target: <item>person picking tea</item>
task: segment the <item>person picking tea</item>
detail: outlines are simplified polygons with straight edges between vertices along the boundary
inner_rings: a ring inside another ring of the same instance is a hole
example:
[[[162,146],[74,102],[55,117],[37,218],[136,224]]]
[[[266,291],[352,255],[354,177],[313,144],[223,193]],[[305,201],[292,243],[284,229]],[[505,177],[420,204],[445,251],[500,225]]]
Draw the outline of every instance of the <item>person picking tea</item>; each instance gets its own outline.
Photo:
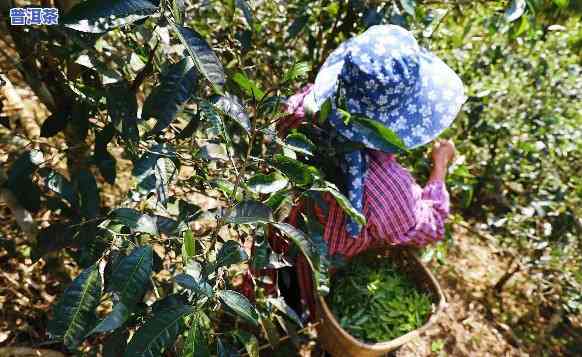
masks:
[[[338,135],[337,146],[357,143],[361,149],[349,151],[340,158],[346,195],[353,206],[365,216],[366,224],[361,226],[347,215],[334,198],[328,197],[329,209],[325,221],[324,237],[331,255],[338,254],[351,257],[377,244],[422,246],[441,239],[444,235],[444,225],[449,212],[449,197],[445,184],[447,168],[455,154],[454,144],[448,140],[434,141],[432,153],[432,171],[428,181],[424,187],[419,186],[408,171],[397,163],[397,147],[380,139],[369,127],[375,122],[393,130],[407,149],[413,149],[435,140],[443,130],[450,126],[466,99],[461,79],[442,61],[432,53],[420,47],[410,32],[396,25],[378,25],[342,43],[327,59],[318,73],[314,84],[306,87],[287,101],[288,109],[294,115],[280,126],[285,130],[299,125],[306,115],[312,115],[326,105],[332,105],[325,124]],[[354,119],[364,117],[364,121]]]

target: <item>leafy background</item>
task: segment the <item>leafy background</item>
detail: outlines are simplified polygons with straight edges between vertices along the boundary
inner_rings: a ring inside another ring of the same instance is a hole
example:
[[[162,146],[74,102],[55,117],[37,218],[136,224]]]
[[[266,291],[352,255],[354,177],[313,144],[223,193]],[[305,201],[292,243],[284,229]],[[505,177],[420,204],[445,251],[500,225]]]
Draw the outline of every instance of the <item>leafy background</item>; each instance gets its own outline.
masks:
[[[294,201],[317,198],[322,190],[338,195],[329,168],[311,156],[318,147],[298,131],[286,137],[275,136],[275,123],[285,117],[282,105],[286,97],[313,79],[328,54],[344,40],[374,24],[393,23],[408,27],[424,46],[439,54],[463,79],[470,98],[453,126],[444,134],[456,141],[459,153],[447,179],[455,206],[445,241],[418,252],[435,271],[451,302],[441,322],[424,337],[404,347],[398,355],[447,355],[492,354],[571,355],[580,354],[582,285],[580,245],[582,182],[580,99],[582,95],[580,3],[574,0],[461,2],[371,1],[209,1],[89,0],[85,1],[10,1],[2,3],[1,69],[9,83],[4,89],[0,143],[2,195],[0,347],[26,346],[82,355],[190,356],[277,353],[287,355],[317,353],[314,332],[283,299],[266,296],[254,272],[266,267],[281,267],[290,264],[264,240],[268,232],[277,231],[292,242],[292,252],[303,251],[314,268],[320,293],[327,292],[327,258],[310,216],[301,230],[283,223]],[[66,14],[58,27],[10,27],[8,8],[27,5],[58,6]],[[429,165],[424,148],[400,157],[422,181]],[[250,279],[257,283],[253,292],[241,287]]]

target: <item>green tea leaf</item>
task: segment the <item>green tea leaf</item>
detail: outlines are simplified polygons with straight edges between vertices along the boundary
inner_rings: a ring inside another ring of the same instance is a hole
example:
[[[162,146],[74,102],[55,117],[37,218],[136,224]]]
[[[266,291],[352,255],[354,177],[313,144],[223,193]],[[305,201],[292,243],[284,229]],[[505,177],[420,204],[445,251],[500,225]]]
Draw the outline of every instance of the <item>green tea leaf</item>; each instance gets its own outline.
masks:
[[[313,142],[303,134],[298,132],[295,132],[288,135],[285,139],[285,143],[290,149],[304,154],[310,156],[312,156],[316,148]]]
[[[47,137],[45,138],[51,137],[57,134],[61,131],[65,129],[70,118],[70,113],[64,111],[60,111],[51,115],[42,123],[40,135],[42,137]]]
[[[31,259],[35,262],[43,256],[51,252],[60,250],[67,247],[77,246],[79,242],[75,238],[78,231],[66,224],[56,222],[47,227],[42,229],[38,234],[35,245],[33,246],[31,254]]]
[[[192,231],[189,229],[187,230],[186,230],[183,236],[182,255],[182,257],[184,265],[187,265],[190,260],[193,259],[196,253],[195,250],[195,243]]]
[[[206,329],[205,328],[204,320],[208,318],[202,312],[198,311],[192,315],[190,331],[189,332],[185,343],[183,355],[185,357],[210,357],[209,344],[206,337],[204,333]]]
[[[157,119],[156,123],[149,133],[151,135],[157,134],[170,125],[174,120],[177,114],[181,111],[183,107],[192,96],[197,88],[198,78],[193,60],[189,57],[185,57],[178,63],[169,65],[162,73],[159,85],[155,87],[147,98],[143,107],[142,118],[147,119],[152,117]]]
[[[112,331],[122,326],[129,317],[131,313],[130,309],[126,305],[120,302],[115,305],[110,313],[89,333],[88,336],[96,333],[100,333]]]
[[[117,176],[116,161],[114,157],[106,150],[100,152],[96,151],[94,157],[100,173],[103,177],[108,183],[113,185]]]
[[[103,357],[116,357],[123,356],[127,345],[127,341],[129,338],[129,331],[119,330],[112,334],[104,341],[103,346]]]
[[[335,188],[327,186],[329,187],[311,188],[310,191],[314,191],[327,192],[331,194],[335,198],[337,202],[344,211],[346,213],[356,222],[361,226],[365,226],[366,222],[366,217],[360,212],[355,208],[352,205],[348,198]]]
[[[245,347],[245,349],[249,357],[259,357],[259,346],[258,339],[253,335],[246,331],[242,330],[236,330],[235,334],[237,338]]]
[[[309,16],[307,15],[303,15],[301,16],[296,18],[293,22],[289,27],[287,31],[288,33],[287,38],[290,39],[294,38],[299,35],[299,34],[306,26],[309,20]]]
[[[273,173],[266,175],[260,173],[256,175],[249,179],[247,183],[247,187],[254,192],[258,193],[267,194],[279,191],[287,187],[289,181],[277,172],[273,172]]]
[[[236,349],[235,349],[231,346],[223,342],[221,338],[217,338],[217,357],[240,357],[240,355]]]
[[[284,297],[275,298],[269,297],[271,298],[267,298],[267,302],[272,305],[278,310],[285,315],[299,326],[303,328],[303,324],[299,316],[285,301]]]
[[[318,174],[316,169],[297,160],[281,155],[275,155],[273,162],[273,165],[285,175],[289,178],[290,181],[299,186],[306,186],[311,184],[314,180],[314,176]]]
[[[256,326],[259,324],[258,319],[258,315],[254,307],[245,296],[235,291],[229,290],[221,290],[216,292],[216,294],[220,300],[230,308],[238,315],[248,322]]]
[[[228,223],[239,224],[248,224],[267,223],[273,221],[273,214],[271,209],[267,206],[260,202],[254,201],[243,201],[235,206],[233,209],[228,212],[225,218]]]
[[[186,27],[174,26],[175,29],[181,42],[185,45],[198,70],[214,87],[218,92],[222,92],[222,86],[224,85],[226,76],[225,75],[223,66],[217,56],[212,49],[199,33],[192,29]]]
[[[405,12],[412,16],[416,15],[415,14],[416,5],[416,1],[414,0],[400,0],[400,3]]]
[[[138,109],[137,98],[134,91],[131,90],[129,83],[125,81],[113,83],[106,87],[107,109],[112,121],[113,127],[120,133],[124,139],[134,143],[139,140],[139,132],[137,124],[137,113]]]
[[[373,143],[383,148],[384,151],[391,152],[399,152],[407,150],[403,141],[389,128],[378,121],[359,116],[353,115],[351,119],[355,126],[363,136],[369,139]]]
[[[192,291],[199,294],[209,297],[213,297],[213,292],[212,287],[207,282],[203,281],[197,281],[193,276],[186,274],[178,274],[175,278],[176,283],[184,288]]]
[[[293,65],[285,74],[283,80],[285,82],[287,82],[306,77],[310,70],[310,67],[308,63],[304,62],[297,62],[293,64]]]
[[[164,309],[155,312],[152,318],[147,321],[134,335],[128,345],[125,357],[155,357],[162,356],[165,350],[173,344],[178,336],[184,329],[183,319],[195,311],[194,306],[185,305]]]
[[[238,84],[239,87],[249,96],[255,98],[259,101],[262,100],[265,95],[264,91],[259,88],[257,84],[250,79],[242,72],[237,72],[232,78],[233,81]]]
[[[247,22],[249,26],[253,27],[253,19],[252,10],[249,4],[246,0],[236,0],[235,2],[237,7],[241,9]]]
[[[247,133],[251,130],[251,126],[249,117],[244,107],[241,103],[239,98],[233,95],[227,93],[221,97],[217,95],[211,98],[211,101],[216,108],[240,125]]]
[[[62,19],[62,23],[67,27],[81,32],[102,33],[109,31],[117,27],[128,25],[135,22],[152,15],[158,11],[158,7],[148,0],[89,0],[80,3],[71,9]]]
[[[165,206],[168,198],[167,189],[169,184],[175,179],[177,168],[173,161],[176,156],[174,148],[164,144],[154,144],[138,160],[134,161],[134,166],[131,174],[136,177],[138,184],[137,188],[141,194],[146,195],[154,191],[160,203]]]
[[[96,179],[90,171],[86,169],[82,169],[73,179],[73,183],[77,188],[79,192],[79,198],[80,212],[81,216],[87,219],[91,219],[95,218],[99,215],[100,207],[100,197]]]
[[[258,271],[264,268],[269,264],[269,260],[271,251],[268,242],[264,239],[262,240],[255,240],[254,245],[254,251],[252,255],[252,259],[251,264],[252,268]]]
[[[272,348],[275,349],[277,345],[278,345],[281,338],[281,337],[277,328],[275,325],[269,318],[265,317],[261,317],[260,319],[260,323],[263,329],[263,331]]]
[[[48,330],[54,339],[58,340],[62,340],[66,347],[73,350],[81,343],[84,337],[93,327],[96,320],[95,310],[100,301],[101,295],[101,276],[97,265],[93,265],[82,272],[66,289],[55,306],[53,312],[53,319],[49,321]]]
[[[223,244],[218,253],[215,264],[215,269],[223,266],[227,266],[240,263],[244,261],[248,260],[248,255],[244,250],[239,243],[233,240],[228,240]]]
[[[30,150],[20,155],[10,168],[9,176],[6,185],[14,195],[20,204],[26,209],[33,212],[37,212],[40,208],[41,200],[41,192],[37,185],[31,180],[31,175],[44,160],[44,156],[42,152],[38,150]]]
[[[110,287],[120,298],[121,302],[128,306],[132,306],[143,298],[144,295],[150,286],[150,276],[152,272],[153,264],[153,250],[151,246],[143,246],[134,249],[130,255],[122,258],[116,266],[111,276]]]
[[[282,233],[290,239],[300,250],[303,254],[307,260],[316,278],[320,272],[320,256],[317,248],[311,240],[305,233],[291,225],[286,223],[272,223],[272,225],[278,229]],[[317,279],[315,283],[319,285]]]

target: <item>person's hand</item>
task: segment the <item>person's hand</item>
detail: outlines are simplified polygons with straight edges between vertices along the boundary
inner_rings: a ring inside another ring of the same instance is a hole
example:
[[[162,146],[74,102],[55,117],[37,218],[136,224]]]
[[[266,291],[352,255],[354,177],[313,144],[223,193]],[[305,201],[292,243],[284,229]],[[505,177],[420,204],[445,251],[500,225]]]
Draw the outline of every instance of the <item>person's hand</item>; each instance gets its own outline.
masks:
[[[453,142],[449,140],[439,140],[434,143],[431,156],[435,166],[438,165],[448,166],[454,157],[455,153],[455,146]]]
[[[434,143],[431,155],[433,163],[433,168],[428,182],[435,181],[444,181],[448,165],[454,157],[455,153],[455,147],[453,142],[449,140],[440,140]]]

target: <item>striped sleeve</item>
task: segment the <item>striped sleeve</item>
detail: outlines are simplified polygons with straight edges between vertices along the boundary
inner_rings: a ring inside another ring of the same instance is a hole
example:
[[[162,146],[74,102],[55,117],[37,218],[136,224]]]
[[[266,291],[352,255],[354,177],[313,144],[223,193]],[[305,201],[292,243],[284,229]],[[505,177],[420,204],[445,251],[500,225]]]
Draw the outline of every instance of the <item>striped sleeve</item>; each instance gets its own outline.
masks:
[[[450,200],[444,182],[440,181],[435,181],[427,184],[423,190],[421,199],[416,202],[415,209],[416,223],[413,229],[405,234],[406,238],[414,245],[422,246],[442,239],[445,234],[445,223],[449,213]]]

